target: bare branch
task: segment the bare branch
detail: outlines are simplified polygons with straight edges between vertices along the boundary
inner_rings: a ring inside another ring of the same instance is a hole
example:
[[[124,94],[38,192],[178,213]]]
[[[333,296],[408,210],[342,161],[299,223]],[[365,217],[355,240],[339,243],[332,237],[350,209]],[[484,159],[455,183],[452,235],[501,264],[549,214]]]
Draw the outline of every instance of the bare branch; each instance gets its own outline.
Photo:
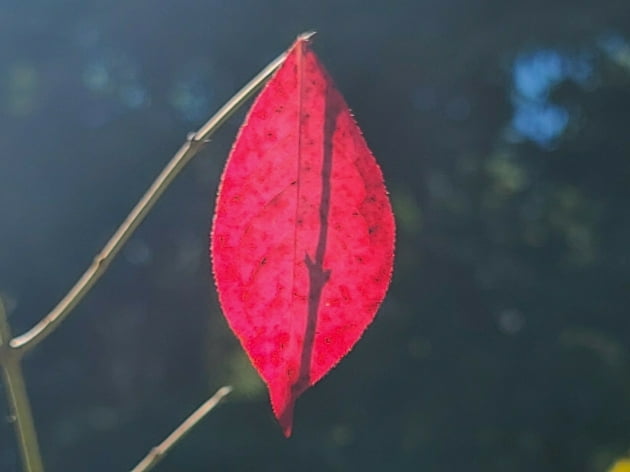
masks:
[[[21,356],[9,344],[11,333],[5,309],[0,297],[0,365],[8,403],[10,411],[9,418],[14,424],[16,438],[20,451],[23,468],[25,472],[43,472],[43,465],[36,433],[32,417],[30,404],[26,389],[21,366]]]
[[[154,448],[133,468],[131,472],[147,472],[160,462],[169,451],[202,419],[227,395],[233,390],[228,386],[224,386],[217,391],[213,396],[202,405],[172,432],[167,438]]]
[[[146,192],[88,268],[66,295],[62,299],[48,314],[27,332],[10,340],[11,347],[22,353],[32,349],[56,329],[72,310],[84,297],[105,272],[114,258],[173,180],[193,157],[197,154],[216,130],[247,100],[256,92],[284,61],[286,54],[285,52],[270,63],[235,95],[207,122],[196,132],[191,134]]]

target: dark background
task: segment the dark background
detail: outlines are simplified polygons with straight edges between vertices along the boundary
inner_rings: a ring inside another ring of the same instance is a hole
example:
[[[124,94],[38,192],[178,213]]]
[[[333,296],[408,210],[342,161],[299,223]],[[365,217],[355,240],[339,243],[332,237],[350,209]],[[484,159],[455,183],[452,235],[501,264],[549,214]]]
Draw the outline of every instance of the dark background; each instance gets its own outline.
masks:
[[[219,175],[243,113],[233,118],[175,182],[99,284],[57,332],[26,358],[25,369],[47,471],[126,471],[220,385],[232,384],[236,391],[158,467],[158,471],[265,470],[575,471],[603,471],[630,447],[630,9],[628,0],[577,1],[435,0],[400,1],[192,0],[33,1],[0,0],[0,292],[8,304],[14,332],[23,332],[47,312],[70,287],[183,140],[303,30],[317,29],[314,47],[344,93],[384,171],[396,213],[398,228],[396,265],[392,287],[373,325],[346,359],[298,402],[293,438],[285,440],[273,418],[265,390],[220,314],[210,274],[207,237]],[[0,472],[20,470],[10,423],[0,423]]]

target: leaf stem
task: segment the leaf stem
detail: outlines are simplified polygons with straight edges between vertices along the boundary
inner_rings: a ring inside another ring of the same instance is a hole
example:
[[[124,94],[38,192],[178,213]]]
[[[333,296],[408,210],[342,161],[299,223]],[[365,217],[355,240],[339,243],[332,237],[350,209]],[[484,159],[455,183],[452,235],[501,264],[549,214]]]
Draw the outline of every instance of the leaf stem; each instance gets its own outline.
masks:
[[[217,129],[246,101],[256,92],[282,63],[286,56],[286,51],[271,62],[221,108],[196,132],[189,135],[187,140],[179,149],[103,248],[94,259],[92,263],[75,284],[56,306],[41,320],[28,331],[10,341],[10,346],[21,354],[32,349],[54,331],[84,297],[104,273],[114,258],[173,180],[187,164],[200,150]],[[305,33],[300,37],[310,37],[313,33]]]
[[[147,472],[160,462],[169,451],[201,420],[213,409],[214,409],[221,400],[233,390],[228,386],[224,386],[217,391],[214,395],[203,404],[172,432],[168,436],[165,440],[155,447],[133,468],[131,472]]]
[[[16,436],[20,451],[24,472],[43,472],[43,466],[36,433],[32,417],[29,399],[26,389],[21,366],[21,353],[10,346],[11,332],[3,302],[0,297],[0,364],[2,368],[3,380],[7,394],[10,412],[9,417],[14,424]]]

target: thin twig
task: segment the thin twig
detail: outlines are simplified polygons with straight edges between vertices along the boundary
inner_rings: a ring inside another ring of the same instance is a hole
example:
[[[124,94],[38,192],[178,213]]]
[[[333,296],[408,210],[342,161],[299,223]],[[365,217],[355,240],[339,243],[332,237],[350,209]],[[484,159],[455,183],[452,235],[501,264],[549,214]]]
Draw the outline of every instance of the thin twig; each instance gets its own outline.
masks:
[[[0,363],[2,370],[4,383],[10,410],[9,417],[14,424],[15,431],[23,466],[25,472],[43,472],[43,466],[29,401],[26,389],[21,366],[21,355],[8,345],[11,338],[11,332],[6,313],[2,300],[0,298]]]
[[[32,349],[50,334],[61,323],[101,277],[117,254],[173,180],[185,166],[199,151],[218,128],[247,100],[256,92],[282,63],[286,56],[286,51],[270,63],[234,96],[206,123],[195,133],[191,134],[130,213],[81,277],[57,305],[41,320],[27,332],[11,340],[10,346],[22,354]],[[314,33],[305,33],[299,37],[310,38]]]
[[[167,438],[154,448],[133,468],[131,472],[147,472],[160,462],[169,451],[200,421],[227,395],[233,390],[228,386],[224,386],[217,391],[214,395],[203,404],[172,432]]]

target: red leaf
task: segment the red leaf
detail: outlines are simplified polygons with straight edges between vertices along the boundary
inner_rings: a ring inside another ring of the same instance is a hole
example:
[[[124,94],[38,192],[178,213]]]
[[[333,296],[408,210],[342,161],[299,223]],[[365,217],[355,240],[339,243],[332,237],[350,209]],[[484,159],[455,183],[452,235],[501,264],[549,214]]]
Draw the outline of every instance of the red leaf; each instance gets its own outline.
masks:
[[[274,412],[286,436],[291,434],[294,404],[297,397],[319,380],[349,352],[372,320],[383,299],[391,278],[394,246],[394,220],[381,172],[343,98],[303,37],[296,41],[283,64],[255,101],[233,147],[224,171],[217,200],[211,243],[214,274],[222,307],[228,322],[268,387]]]

